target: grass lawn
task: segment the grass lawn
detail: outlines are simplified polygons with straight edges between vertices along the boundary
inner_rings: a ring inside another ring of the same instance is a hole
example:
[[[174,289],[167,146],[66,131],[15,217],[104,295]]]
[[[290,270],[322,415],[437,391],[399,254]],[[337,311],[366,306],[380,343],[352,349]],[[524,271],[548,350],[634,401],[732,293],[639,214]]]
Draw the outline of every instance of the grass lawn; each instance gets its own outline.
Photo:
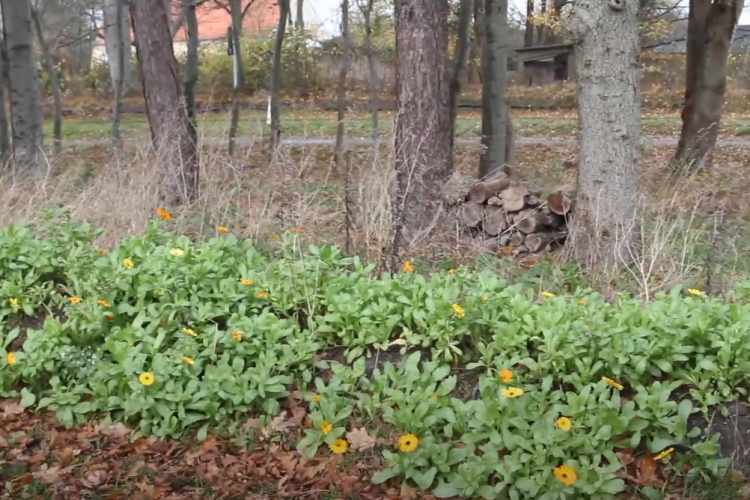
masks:
[[[564,137],[574,137],[577,132],[577,117],[568,113],[514,111],[514,127],[519,137],[547,138]],[[328,112],[296,112],[281,116],[285,135],[291,137],[336,137],[336,114]],[[63,120],[63,137],[68,140],[95,139],[108,139],[112,125],[105,118],[68,118]],[[675,137],[679,135],[681,121],[678,115],[658,116],[643,116],[643,135],[648,136],[666,136]],[[226,114],[206,113],[199,118],[199,132],[210,137],[223,136],[228,133],[229,119]],[[243,111],[238,136],[260,136],[266,133],[265,112]],[[460,111],[457,123],[457,137],[477,137],[481,135],[481,118],[478,112]],[[145,115],[125,115],[123,119],[122,130],[126,138],[148,137],[149,129]],[[750,117],[730,117],[723,119],[722,137],[750,136]],[[370,137],[370,116],[355,113],[346,119],[347,133],[353,137]],[[391,135],[393,114],[384,111],[381,115],[381,129],[383,134]],[[45,135],[50,136],[52,132],[52,123],[48,121],[45,125]]]
[[[0,275],[0,487],[8,498],[339,499],[429,498],[636,499],[744,498],[744,482],[740,460],[720,459],[749,444],[740,439],[734,449],[726,438],[750,421],[716,412],[746,394],[750,338],[750,269],[741,251],[748,239],[743,193],[749,190],[745,151],[722,148],[716,151],[716,171],[691,180],[670,177],[664,170],[669,148],[644,149],[639,223],[645,252],[627,272],[611,276],[585,276],[553,254],[522,263],[504,255],[480,253],[463,235],[441,234],[404,256],[392,275],[375,269],[388,238],[388,151],[354,150],[355,222],[349,252],[345,252],[342,174],[331,171],[331,147],[286,148],[272,168],[257,150],[240,150],[241,161],[230,162],[219,149],[203,149],[202,200],[169,214],[155,214],[158,172],[152,159],[128,156],[118,168],[106,168],[108,153],[103,147],[68,152],[40,185],[0,184]],[[573,147],[519,147],[519,174],[546,190],[556,185]],[[462,173],[474,170],[478,147],[458,147],[455,161]]]

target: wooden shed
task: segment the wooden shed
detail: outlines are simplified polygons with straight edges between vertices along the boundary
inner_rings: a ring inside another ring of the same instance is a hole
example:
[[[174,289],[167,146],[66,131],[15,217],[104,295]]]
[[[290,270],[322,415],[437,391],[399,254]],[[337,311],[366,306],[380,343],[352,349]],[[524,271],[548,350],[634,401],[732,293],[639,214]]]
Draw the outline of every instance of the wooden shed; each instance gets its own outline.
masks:
[[[573,44],[554,44],[516,49],[517,60],[523,69],[523,74],[528,86],[543,85],[558,81],[575,80],[575,71],[574,48]]]

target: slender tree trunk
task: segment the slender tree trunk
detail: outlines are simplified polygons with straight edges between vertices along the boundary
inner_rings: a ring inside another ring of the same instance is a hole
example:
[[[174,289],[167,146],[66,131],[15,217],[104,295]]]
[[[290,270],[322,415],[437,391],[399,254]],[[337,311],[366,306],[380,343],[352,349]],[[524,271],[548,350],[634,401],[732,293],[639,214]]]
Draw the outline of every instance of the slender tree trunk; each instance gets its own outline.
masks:
[[[105,44],[113,92],[117,92],[116,86],[121,85],[121,94],[127,93],[132,88],[133,78],[131,33],[128,24],[127,15],[121,14],[119,18],[120,25],[118,28],[118,5],[124,0],[106,0],[104,6],[104,26]],[[118,60],[124,55],[123,61]],[[120,8],[125,9],[124,4]],[[117,75],[121,69],[122,73]],[[122,80],[121,84],[116,82]]]
[[[163,3],[151,0],[131,0],[130,13],[137,44],[137,54],[142,77],[144,95],[154,149],[161,169],[159,184],[161,206],[174,206],[195,201],[198,197],[199,177],[199,168],[196,142],[191,138],[189,121],[182,95],[176,60],[173,52],[168,16]]]
[[[235,141],[239,125],[240,111],[240,100],[242,89],[244,86],[244,74],[241,45],[242,33],[242,4],[241,0],[230,0],[229,2],[232,27],[232,42],[234,50],[233,55],[235,59],[233,87],[230,130],[229,131],[229,153],[230,157],[234,157]]]
[[[341,23],[341,34],[343,45],[342,60],[338,78],[337,99],[337,129],[335,153],[335,160],[336,172],[340,173],[343,172],[344,157],[345,121],[346,80],[349,64],[349,0],[342,0],[341,7],[342,22]]]
[[[711,168],[723,110],[723,103],[726,86],[728,54],[734,31],[743,7],[743,2],[738,0],[719,2],[708,0],[691,0],[688,22],[685,102],[682,112],[682,126],[680,138],[674,159],[676,164],[687,164],[687,170],[692,173]]]
[[[8,67],[10,78],[10,94],[14,160],[17,174],[22,177],[38,173],[41,168],[40,155],[42,144],[42,115],[39,94],[36,66],[33,53],[31,5],[29,0],[1,0],[4,33],[8,54]]]
[[[115,60],[112,62],[118,66],[111,74],[114,78],[113,82],[114,94],[112,118],[112,140],[115,157],[119,158],[122,151],[123,144],[121,130],[122,100],[125,86],[126,64],[126,58],[129,51],[126,51],[126,37],[125,32],[128,28],[125,12],[125,0],[113,0],[114,4],[115,14],[114,44],[113,49],[117,52]],[[128,41],[130,37],[128,34]]]
[[[565,251],[585,270],[609,271],[631,262],[637,250],[637,230],[635,226],[635,200],[637,188],[641,122],[638,57],[639,51],[638,0],[577,0],[568,18],[568,26],[576,44],[577,83],[579,110],[579,167],[575,213]]]
[[[282,52],[286,29],[287,21],[290,9],[290,0],[279,0],[279,19],[274,47],[273,62],[271,78],[271,87],[270,91],[271,97],[271,132],[269,153],[273,156],[280,142],[281,136],[281,129],[279,103],[278,103],[281,84],[282,58]]]
[[[188,121],[188,135],[191,141],[197,145],[198,139],[196,117],[196,102],[195,89],[199,75],[199,57],[198,53],[199,45],[198,23],[196,11],[197,3],[195,0],[184,0],[180,17],[185,24],[187,44],[187,49],[185,71],[183,79],[183,95]]]
[[[451,151],[453,148],[453,143],[455,136],[455,126],[456,122],[458,101],[460,97],[462,83],[466,77],[468,54],[469,56],[470,42],[469,37],[474,0],[462,0],[459,6],[458,21],[458,29],[453,72],[451,78],[450,88],[451,126]]]
[[[479,174],[480,178],[489,175],[501,167],[506,161],[506,132],[509,120],[508,109],[505,103],[505,99],[507,80],[507,59],[508,43],[507,0],[485,0],[485,8],[486,24],[484,49],[482,53],[482,70],[483,78],[482,101],[482,129]]]
[[[42,53],[43,63],[50,80],[50,86],[53,102],[53,153],[56,158],[62,153],[62,110],[60,84],[58,75],[53,58],[52,49],[44,36],[44,31],[38,14],[36,10],[32,8],[31,13],[32,19],[37,35],[37,39]]]
[[[536,45],[546,45],[546,32],[547,32],[545,24],[539,24],[537,27],[537,41]],[[540,13],[542,16],[546,14],[547,6],[547,0],[540,0]]]
[[[295,26],[299,33],[302,33],[304,29],[304,5],[303,0],[297,0],[296,9],[296,22]]]
[[[481,60],[482,48],[484,44],[485,25],[484,4],[484,0],[474,0],[474,11],[473,16],[474,20],[473,37],[469,55],[470,65],[467,79],[469,84],[473,84],[482,81],[481,70]]]
[[[442,183],[452,172],[451,143],[450,75],[447,61],[449,0],[404,0],[395,3],[396,35],[396,56],[397,115],[395,119],[395,164],[398,185],[394,208],[394,239],[391,251],[391,266],[395,265],[400,249],[413,244],[429,233],[440,210],[439,194]]]
[[[534,25],[532,22],[532,16],[534,12],[535,7],[534,0],[527,0],[526,5],[526,14],[524,34],[524,47],[530,47],[534,46]]]
[[[378,109],[379,105],[378,94],[378,75],[376,70],[372,40],[372,13],[374,0],[366,0],[366,6],[361,9],[364,17],[365,38],[364,39],[365,51],[368,65],[369,79],[368,83],[370,95],[370,104],[372,124],[372,135],[375,153],[377,154],[379,150],[379,116]]]
[[[4,38],[0,37],[0,172],[2,172],[8,161],[12,152],[10,140],[10,134],[9,119],[6,104],[6,91],[9,85],[8,62],[8,58]]]

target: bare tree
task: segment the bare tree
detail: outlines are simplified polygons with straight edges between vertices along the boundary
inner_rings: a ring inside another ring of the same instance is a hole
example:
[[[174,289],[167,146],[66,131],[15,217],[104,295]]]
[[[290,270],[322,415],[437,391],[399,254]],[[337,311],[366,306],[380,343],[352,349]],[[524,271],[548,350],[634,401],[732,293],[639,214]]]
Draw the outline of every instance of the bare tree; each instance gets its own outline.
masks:
[[[153,144],[161,166],[159,187],[161,205],[174,206],[195,201],[198,197],[199,169],[196,142],[191,138],[189,121],[181,91],[176,59],[173,52],[169,21],[164,3],[151,0],[131,0],[130,11],[136,42],[137,55],[142,77],[142,84]]]
[[[114,94],[112,118],[112,135],[113,149],[116,156],[120,155],[122,148],[122,139],[120,127],[121,123],[122,107],[122,99],[125,87],[126,72],[127,70],[126,58],[131,50],[126,50],[126,38],[125,31],[128,31],[127,40],[128,49],[130,38],[125,9],[125,0],[110,0],[115,3],[111,8],[115,8],[115,26],[114,30],[115,42],[113,48],[116,52],[116,56],[112,63],[117,65],[114,71],[110,70],[110,75],[114,76],[115,80],[113,82]]]
[[[233,158],[235,146],[235,140],[239,126],[240,110],[240,100],[242,89],[244,86],[244,71],[241,45],[243,16],[241,0],[229,0],[229,9],[231,17],[230,41],[232,49],[234,78],[233,79],[233,86],[231,112],[231,120],[229,132],[229,155]]]
[[[473,19],[472,40],[469,55],[469,69],[467,77],[467,83],[472,84],[481,81],[481,63],[477,65],[477,61],[481,59],[482,49],[484,42],[485,26],[484,5],[484,0],[474,0],[474,6]]]
[[[296,9],[296,21],[295,26],[298,31],[302,33],[304,29],[304,4],[303,0],[297,0]]]
[[[117,85],[121,95],[127,93],[132,87],[133,70],[132,65],[132,49],[131,30],[129,29],[127,13],[121,13],[125,6],[119,5],[122,0],[105,0],[103,8],[105,46],[112,85],[113,93],[118,93]],[[118,7],[121,12],[118,14]]]
[[[8,58],[4,37],[0,37],[0,169],[5,166],[12,152],[10,140],[10,128],[8,115],[8,111],[6,105],[6,89],[8,89],[9,81]]]
[[[38,172],[41,168],[40,155],[42,143],[42,115],[39,94],[36,67],[33,55],[31,5],[29,0],[1,0],[4,35],[8,53],[8,67],[10,78],[10,94],[14,161],[19,176],[24,177]]]
[[[449,0],[404,0],[395,3],[397,61],[396,66],[397,114],[395,121],[395,164],[398,185],[394,207],[394,238],[391,250],[392,267],[401,248],[410,245],[428,233],[439,210],[439,194],[442,183],[452,172],[450,86],[450,76],[447,61]]]
[[[535,7],[534,0],[527,0],[526,5],[526,14],[524,32],[524,47],[532,47],[534,44],[534,25],[532,21]]]
[[[342,61],[338,76],[337,95],[337,130],[335,152],[335,159],[336,171],[341,174],[344,160],[343,155],[344,151],[345,127],[346,85],[347,73],[349,69],[349,46],[350,42],[349,35],[349,0],[342,0],[341,7],[341,11],[342,19],[341,23],[342,53]]]
[[[278,103],[281,84],[281,77],[282,63],[281,59],[283,46],[290,9],[290,0],[279,0],[279,18],[274,47],[270,94],[270,107],[271,115],[270,134],[271,134],[269,151],[271,155],[274,155],[280,142],[281,134],[280,112]]]
[[[182,12],[180,17],[184,20],[187,43],[187,49],[185,69],[183,80],[183,94],[188,122],[188,133],[190,140],[197,144],[198,138],[197,134],[195,89],[199,74],[199,59],[198,52],[199,44],[198,23],[196,11],[197,6],[203,3],[203,0],[182,0]]]
[[[368,74],[369,72],[368,84],[370,96],[370,104],[372,124],[372,136],[376,155],[379,148],[379,117],[378,110],[379,106],[378,97],[378,76],[375,65],[374,54],[372,39],[372,16],[374,4],[374,0],[360,0],[359,7],[364,19],[364,45],[368,66]]]
[[[505,102],[507,79],[508,25],[507,0],[485,0],[484,10],[485,14],[485,37],[482,55],[482,71],[483,77],[482,100],[482,129],[479,174],[480,178],[489,175],[498,169],[509,160],[506,153],[507,149],[506,133],[509,121],[509,112]]]
[[[603,271],[611,270],[631,261],[637,249],[637,231],[635,227],[635,201],[637,186],[641,123],[638,56],[639,50],[638,10],[640,0],[576,0],[569,15],[567,24],[576,46],[576,60],[579,115],[579,164],[575,214],[565,251],[585,269]]]
[[[453,142],[455,135],[455,127],[458,103],[460,96],[462,83],[466,77],[467,67],[470,45],[470,31],[474,0],[461,0],[459,5],[458,22],[458,29],[456,46],[454,58],[454,66],[450,84],[451,90],[450,96],[451,118],[451,139]]]
[[[743,8],[743,2],[739,0],[714,1],[708,0],[691,0],[688,21],[685,102],[682,113],[682,127],[679,141],[675,156],[675,161],[688,163],[688,171],[694,172],[711,166],[722,114],[727,74],[727,62],[734,31]]]
[[[43,63],[48,75],[50,83],[50,88],[53,100],[53,131],[54,147],[53,152],[55,156],[59,156],[62,151],[62,111],[60,82],[56,66],[53,57],[53,53],[57,47],[51,47],[45,37],[39,15],[37,13],[36,9],[32,8],[31,15],[37,36],[37,39],[42,53]]]

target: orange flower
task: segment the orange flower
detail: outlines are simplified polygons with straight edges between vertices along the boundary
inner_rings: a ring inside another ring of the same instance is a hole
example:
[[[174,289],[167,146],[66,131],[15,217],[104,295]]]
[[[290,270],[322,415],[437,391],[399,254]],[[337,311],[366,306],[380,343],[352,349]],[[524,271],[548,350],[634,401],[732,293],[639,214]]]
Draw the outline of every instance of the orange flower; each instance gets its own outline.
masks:
[[[257,297],[262,299],[263,298],[266,296],[266,292],[261,290],[262,291],[258,291],[256,294]]]
[[[97,300],[97,304],[98,304],[104,307],[110,307],[111,305],[105,301],[103,300]]]
[[[223,233],[228,233],[229,231],[230,230],[226,227],[220,226],[217,228],[218,232]]]
[[[100,248],[99,247],[98,252],[100,255],[104,255],[106,252],[106,250],[102,248]]]
[[[410,261],[406,261],[403,265],[403,272],[413,272],[414,270],[414,269]]]
[[[305,231],[305,229],[301,228],[292,228],[291,231],[293,233],[304,233]]]
[[[511,370],[507,369],[502,369],[499,376],[500,376],[501,380],[506,383],[509,383],[513,381],[513,373]]]
[[[107,313],[103,316],[108,320],[112,320],[114,317],[114,315],[110,313]]]
[[[77,304],[81,302],[81,300],[79,297],[75,296],[69,298],[70,303],[75,304]]]
[[[235,341],[241,341],[243,336],[243,333],[239,330],[235,330],[232,335]]]
[[[157,214],[165,220],[167,220],[167,221],[171,219],[171,214],[167,211],[163,209],[159,208],[156,211]]]

